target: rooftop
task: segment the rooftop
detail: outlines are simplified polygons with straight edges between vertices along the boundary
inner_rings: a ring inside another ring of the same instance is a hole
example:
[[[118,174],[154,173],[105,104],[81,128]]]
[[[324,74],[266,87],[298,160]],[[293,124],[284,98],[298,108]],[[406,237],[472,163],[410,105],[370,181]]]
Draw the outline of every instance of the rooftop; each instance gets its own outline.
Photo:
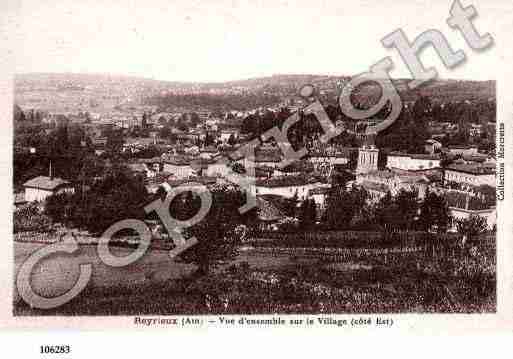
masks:
[[[214,184],[217,182],[217,178],[215,177],[199,176],[197,177],[192,177],[181,179],[168,179],[166,183],[170,185],[172,187],[177,187],[186,184],[194,183],[198,183],[204,185],[209,185]]]
[[[440,155],[438,154],[411,154],[400,152],[392,152],[388,154],[388,156],[397,157],[409,157],[415,159],[434,160],[440,160]]]
[[[319,182],[312,177],[302,175],[287,175],[283,176],[272,177],[267,179],[257,179],[255,185],[263,187],[279,187],[300,186],[314,183]]]
[[[466,173],[476,175],[488,175],[495,174],[495,169],[494,167],[484,166],[480,164],[452,164],[447,167],[447,170]]]
[[[27,187],[48,190],[54,190],[61,186],[70,185],[70,182],[56,177],[51,178],[46,176],[39,176],[34,178],[33,178],[23,184],[24,187]]]

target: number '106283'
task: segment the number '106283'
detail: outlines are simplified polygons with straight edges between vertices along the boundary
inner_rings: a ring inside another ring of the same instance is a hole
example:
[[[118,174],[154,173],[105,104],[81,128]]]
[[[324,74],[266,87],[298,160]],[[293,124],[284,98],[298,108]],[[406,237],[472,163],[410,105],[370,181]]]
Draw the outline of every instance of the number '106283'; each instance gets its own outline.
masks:
[[[54,346],[48,345],[42,345],[44,346],[40,346],[40,353],[43,354],[67,354],[71,352],[71,350],[70,346],[66,345],[58,345]]]

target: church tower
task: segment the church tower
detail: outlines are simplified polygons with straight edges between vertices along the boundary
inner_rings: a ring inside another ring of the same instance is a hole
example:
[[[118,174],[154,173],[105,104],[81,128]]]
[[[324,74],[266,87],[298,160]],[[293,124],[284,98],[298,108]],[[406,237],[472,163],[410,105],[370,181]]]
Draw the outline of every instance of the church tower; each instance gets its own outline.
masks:
[[[356,174],[363,174],[371,172],[377,170],[378,157],[379,151],[374,145],[364,145],[358,149],[358,161],[356,170]]]

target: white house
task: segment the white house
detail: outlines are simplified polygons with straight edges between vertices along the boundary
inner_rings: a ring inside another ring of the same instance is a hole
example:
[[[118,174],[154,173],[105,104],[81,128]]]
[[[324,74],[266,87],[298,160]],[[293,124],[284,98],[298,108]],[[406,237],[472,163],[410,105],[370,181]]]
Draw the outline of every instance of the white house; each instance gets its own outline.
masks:
[[[317,181],[305,176],[281,176],[279,177],[273,177],[265,179],[257,179],[255,183],[256,191],[256,195],[263,195],[270,194],[290,198],[297,194],[297,198],[301,200],[308,198],[310,191],[319,187],[326,186]]]
[[[494,187],[496,186],[496,182],[495,169],[491,167],[479,164],[454,164],[447,167],[445,171],[444,182],[455,182],[461,184],[467,184],[475,186],[486,185]]]
[[[191,159],[187,158],[183,156],[164,156],[163,159],[163,170],[166,172],[171,173],[174,177],[179,178],[185,178],[196,175],[196,172],[191,165]]]
[[[440,167],[440,163],[441,161],[440,156],[433,154],[409,154],[397,152],[393,152],[388,154],[386,167],[390,169],[398,169],[410,171],[424,170],[429,169],[436,168]]]
[[[24,183],[23,185],[25,192],[25,201],[29,202],[40,201],[44,201],[48,197],[55,194],[66,192],[72,193],[74,190],[70,182],[56,177],[38,176]]]
[[[478,148],[475,146],[453,145],[455,146],[449,146],[448,148],[450,153],[454,155],[474,155],[478,154]]]
[[[390,191],[392,195],[396,195],[401,190],[411,191],[412,190],[417,190],[419,198],[424,198],[427,189],[430,182],[426,175],[413,172],[408,172],[400,173],[388,170],[382,171],[374,171],[364,174],[358,174],[356,178],[356,183],[362,186],[377,197],[384,195],[388,191]]]
[[[324,210],[326,207],[326,199],[327,199],[330,188],[328,187],[317,187],[310,190],[309,190],[308,194],[308,198],[309,198],[313,199],[317,206],[320,210]]]
[[[475,209],[475,210],[460,208],[453,207],[449,207],[449,213],[451,217],[451,228],[454,232],[456,229],[456,220],[466,219],[473,215],[485,218],[487,225],[489,231],[496,225],[497,221],[497,215],[496,208],[494,207],[483,209]]]

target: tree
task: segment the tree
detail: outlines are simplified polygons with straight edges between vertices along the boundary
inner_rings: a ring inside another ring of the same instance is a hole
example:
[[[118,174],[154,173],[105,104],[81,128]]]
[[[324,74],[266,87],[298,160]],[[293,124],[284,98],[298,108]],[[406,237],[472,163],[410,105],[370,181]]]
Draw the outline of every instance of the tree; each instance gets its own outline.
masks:
[[[488,228],[486,218],[476,215],[472,214],[468,218],[458,219],[457,218],[456,223],[457,231],[465,236],[468,243],[472,243],[475,239],[476,236],[480,234],[485,232]]]
[[[197,264],[198,268],[197,275],[207,275],[212,268],[225,261],[234,259],[238,253],[238,245],[241,239],[237,234],[235,230],[238,225],[242,224],[250,226],[256,221],[257,210],[253,209],[243,214],[239,213],[239,209],[245,202],[245,195],[237,188],[233,186],[223,185],[217,185],[210,188],[212,196],[212,200],[211,207],[207,215],[192,227],[185,230],[185,235],[189,238],[193,236],[199,241],[179,255],[185,262]]]
[[[420,98],[416,100],[413,106],[413,115],[415,119],[421,119],[430,116],[432,112],[433,107],[431,102],[428,97],[425,96],[421,96]]]
[[[44,214],[51,218],[53,222],[62,223],[64,224],[69,218],[71,213],[72,208],[73,196],[67,193],[61,193],[57,194],[54,194],[48,197],[45,202]]]
[[[396,222],[399,228],[404,230],[412,228],[416,217],[418,212],[418,205],[417,200],[418,194],[416,190],[410,191],[405,190],[401,189],[394,199],[394,203],[396,204],[397,213],[396,211],[397,220]]]
[[[233,172],[240,174],[242,174],[246,173],[246,169],[245,168],[242,164],[238,162],[234,162],[232,166],[232,167]]]
[[[120,154],[123,147],[124,141],[123,137],[122,130],[110,130],[107,136],[106,149],[106,150],[109,155],[109,156],[114,157]]]
[[[299,201],[298,196],[297,190],[296,189],[293,196],[285,202],[284,211],[285,215],[291,217],[295,217]]]
[[[180,122],[179,124],[178,122],[177,129],[183,132],[185,132],[189,131],[189,129],[188,125],[184,122]]]
[[[397,209],[390,191],[388,191],[378,202],[375,207],[375,220],[378,225],[382,227],[385,231],[389,231],[393,229],[397,226],[396,224],[397,216],[396,218]]]
[[[419,225],[422,230],[427,231],[432,230],[434,227],[438,233],[442,233],[446,232],[450,217],[448,206],[443,196],[428,191],[421,205],[419,221]]]
[[[307,231],[312,229],[315,223],[316,219],[316,205],[314,199],[305,199],[302,203],[300,207],[300,214],[299,218],[300,224],[303,230]]]
[[[236,140],[234,134],[232,133],[229,138],[228,137],[227,143],[232,146],[236,144]]]
[[[348,229],[350,226],[353,219],[357,213],[359,204],[354,202],[359,200],[359,193],[354,189],[349,191],[342,187],[332,187],[328,194],[325,221],[328,228],[333,229]]]
[[[93,234],[100,234],[113,224],[120,220],[129,219],[145,219],[144,207],[148,199],[146,189],[143,182],[129,172],[124,166],[116,165],[112,165],[106,172],[105,177],[101,180],[92,185],[90,189],[81,188],[77,190],[69,203],[70,207],[69,217],[72,223],[77,227],[86,229]]]
[[[402,188],[394,198],[389,191],[377,204],[375,210],[375,221],[387,231],[396,230],[405,230],[413,228],[417,214],[418,208],[416,191],[407,191]]]
[[[172,132],[170,127],[168,125],[164,125],[164,127],[160,130],[159,137],[166,139],[167,139],[171,136]]]
[[[258,129],[258,120],[257,116],[253,115],[250,115],[243,119],[241,126],[241,133],[246,134],[256,134],[256,133]]]

